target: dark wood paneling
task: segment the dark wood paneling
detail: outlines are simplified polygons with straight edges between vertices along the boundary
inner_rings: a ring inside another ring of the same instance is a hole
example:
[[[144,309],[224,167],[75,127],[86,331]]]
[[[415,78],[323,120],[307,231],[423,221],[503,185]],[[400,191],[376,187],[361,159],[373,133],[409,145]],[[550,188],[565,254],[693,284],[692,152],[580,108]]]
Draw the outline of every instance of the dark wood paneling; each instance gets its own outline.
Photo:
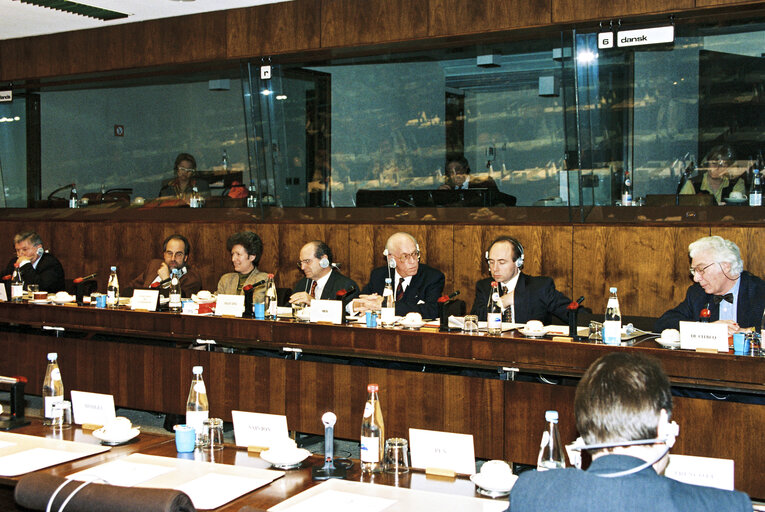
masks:
[[[428,36],[428,10],[423,1],[399,0],[321,0],[321,47],[326,48],[418,39]]]
[[[620,16],[628,16],[690,9],[694,8],[694,0],[593,0],[585,2],[578,0],[552,0],[552,23],[599,19]]]
[[[227,58],[245,58],[310,49],[318,49],[320,45],[320,0],[296,0],[288,2],[269,4],[251,8],[230,10],[226,11],[227,21]]]
[[[740,250],[745,269],[758,276],[765,276],[765,254],[762,249],[763,240],[765,240],[765,227],[757,227],[753,226],[744,228],[740,227],[713,227],[711,230],[711,235],[716,235],[730,240],[737,244]]]
[[[528,27],[548,24],[552,21],[551,10],[551,0],[546,0],[429,0],[428,4],[429,14],[429,28],[428,35],[433,36],[456,35],[487,32],[495,30],[503,30],[522,27]]]

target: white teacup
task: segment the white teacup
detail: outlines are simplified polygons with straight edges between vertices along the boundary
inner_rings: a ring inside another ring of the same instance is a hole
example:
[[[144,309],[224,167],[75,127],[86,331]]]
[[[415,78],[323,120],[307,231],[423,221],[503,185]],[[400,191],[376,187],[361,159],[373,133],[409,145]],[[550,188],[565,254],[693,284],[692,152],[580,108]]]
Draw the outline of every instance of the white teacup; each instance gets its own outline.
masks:
[[[676,329],[664,329],[661,334],[660,339],[665,342],[669,342],[674,343],[680,341],[680,332]]]
[[[213,299],[212,294],[210,291],[206,290],[200,290],[196,295],[197,298],[201,301],[208,301]]]
[[[406,314],[406,315],[401,321],[401,323],[406,324],[413,325],[422,324],[422,318],[421,313],[411,312]]]
[[[731,199],[742,200],[746,197],[745,196],[742,192],[738,191],[732,191],[729,196]]]
[[[537,320],[531,320],[526,323],[526,324],[525,328],[527,332],[533,332],[535,333],[544,331],[544,326],[542,322]]]
[[[508,464],[501,460],[491,460],[486,462],[482,465],[480,473],[482,482],[488,486],[494,488],[499,488],[505,486],[512,479],[513,475],[512,470]]]
[[[297,449],[296,441],[288,437],[285,437],[275,440],[269,448],[270,459],[275,460],[286,460],[292,457]]]
[[[109,421],[102,427],[102,431],[105,436],[112,439],[122,439],[126,438],[130,435],[133,428],[131,421],[125,417],[115,417]]]
[[[72,295],[71,297],[67,292],[63,291],[60,291],[55,294],[55,300],[60,301],[68,301],[72,299]]]

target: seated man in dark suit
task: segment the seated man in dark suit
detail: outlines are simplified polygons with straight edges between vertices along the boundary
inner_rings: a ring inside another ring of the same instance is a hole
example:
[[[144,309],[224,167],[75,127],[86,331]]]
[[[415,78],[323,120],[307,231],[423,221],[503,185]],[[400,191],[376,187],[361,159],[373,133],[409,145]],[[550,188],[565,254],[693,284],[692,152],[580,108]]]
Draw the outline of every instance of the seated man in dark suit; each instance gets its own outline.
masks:
[[[743,270],[744,265],[738,248],[735,243],[717,236],[703,237],[689,245],[689,255],[691,259],[690,271],[695,283],[688,288],[684,301],[674,308],[664,313],[655,324],[656,332],[672,328],[677,329],[680,321],[699,321],[701,309],[708,308],[711,314],[710,322],[726,323],[730,334],[752,327],[760,328],[765,307],[765,281]]]
[[[203,287],[201,278],[198,273],[187,264],[191,249],[190,242],[181,234],[172,234],[163,241],[163,259],[151,259],[143,272],[133,279],[129,284],[129,288],[135,289],[140,288],[146,289],[156,287],[162,296],[169,297],[170,289],[170,278],[173,270],[178,269],[181,274],[179,281],[183,297],[190,297],[200,291]]]
[[[360,297],[351,303],[351,307],[357,311],[380,310],[382,303],[386,277],[391,277],[395,300],[395,314],[403,316],[411,312],[420,313],[423,318],[433,319],[438,317],[438,299],[442,294],[445,282],[445,274],[434,268],[419,262],[420,250],[416,239],[408,233],[400,232],[389,236],[384,253],[388,261],[388,265],[374,269],[370,274],[369,283],[362,289]]]
[[[334,263],[332,251],[328,245],[322,241],[312,241],[303,246],[300,251],[298,264],[305,276],[298,281],[294,288],[289,300],[290,303],[305,304],[309,305],[314,298],[329,300],[337,299],[337,293],[342,290],[349,292],[342,298],[346,300],[351,299],[359,294],[359,290],[356,282],[340,273]]]
[[[53,293],[65,290],[65,276],[63,267],[57,258],[45,252],[40,236],[34,230],[15,234],[14,241],[16,256],[10,260],[3,275],[12,276],[15,263],[19,263],[19,270],[25,285],[34,284],[39,285],[40,290]]]
[[[475,299],[471,313],[477,315],[480,320],[486,320],[488,303],[491,295],[491,281],[497,281],[503,308],[503,321],[521,323],[525,323],[531,320],[538,320],[547,325],[551,323],[553,314],[563,323],[567,322],[567,307],[572,301],[556,289],[552,279],[544,276],[530,276],[521,272],[524,260],[523,247],[519,241],[509,236],[501,236],[492,242],[485,254],[492,277],[480,280],[476,285]]]
[[[668,454],[677,434],[677,426],[669,422],[672,412],[672,398],[669,381],[657,361],[642,355],[623,352],[612,352],[600,358],[590,366],[577,386],[574,405],[577,428],[587,446],[591,444],[592,463],[586,471],[574,468],[522,472],[510,494],[510,512],[524,512],[562,510],[571,512],[650,511],[700,512],[725,511],[751,512],[752,506],[747,494],[682,483],[661,475],[668,464]]]

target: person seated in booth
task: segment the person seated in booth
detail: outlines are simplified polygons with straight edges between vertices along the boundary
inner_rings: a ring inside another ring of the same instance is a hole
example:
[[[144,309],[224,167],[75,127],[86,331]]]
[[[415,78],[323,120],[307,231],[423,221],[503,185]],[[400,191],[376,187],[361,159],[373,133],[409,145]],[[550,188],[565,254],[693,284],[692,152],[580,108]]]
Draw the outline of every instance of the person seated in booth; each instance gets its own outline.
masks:
[[[163,241],[163,259],[151,259],[142,273],[137,276],[129,283],[129,287],[133,289],[139,288],[148,289],[157,286],[162,296],[169,296],[171,272],[177,268],[181,274],[179,281],[183,297],[190,297],[200,291],[203,287],[201,278],[197,272],[187,264],[191,249],[190,242],[181,234],[172,234]]]
[[[500,236],[492,242],[485,254],[491,276],[477,282],[474,302],[471,313],[478,316],[480,320],[486,320],[489,300],[491,296],[491,283],[495,280],[498,284],[500,296],[504,310],[503,321],[521,323],[525,323],[531,320],[541,321],[546,325],[551,324],[553,315],[565,324],[568,318],[567,307],[572,301],[555,288],[555,284],[551,278],[543,276],[531,276],[521,272],[524,261],[524,250],[522,244],[515,238],[508,236]]]
[[[714,198],[716,204],[725,204],[725,200],[733,193],[742,199],[746,197],[747,189],[746,173],[740,168],[736,174],[734,166],[736,159],[735,150],[729,145],[725,144],[713,147],[703,161],[702,168],[706,168],[706,172],[701,173],[686,182],[680,190],[681,195],[690,195],[702,193],[711,194]]]
[[[44,250],[42,240],[36,232],[32,231],[20,232],[14,236],[14,243],[16,256],[11,258],[5,269],[3,276],[7,276],[4,281],[9,282],[14,270],[14,264],[18,263],[20,272],[25,285],[35,284],[39,285],[40,290],[54,293],[66,290],[64,269],[58,259]]]
[[[226,246],[230,254],[234,272],[224,274],[218,281],[217,294],[242,295],[244,286],[256,284],[267,279],[268,274],[259,270],[257,266],[261,258],[263,250],[263,243],[261,239],[256,233],[249,231],[242,231],[232,235],[227,239]],[[253,291],[253,302],[263,302],[265,298],[265,286],[259,286]]]
[[[183,200],[187,202],[191,197],[194,187],[196,187],[201,196],[205,198],[210,198],[210,193],[209,184],[204,180],[196,177],[197,164],[195,158],[191,155],[187,153],[180,153],[175,160],[174,167],[175,177],[163,185],[159,193],[159,198],[173,198]]]
[[[495,180],[490,176],[479,177],[475,176],[471,176],[471,170],[467,159],[461,155],[452,155],[447,158],[444,175],[445,181],[438,189],[443,190],[471,189],[480,188],[484,188],[498,190]]]
[[[343,299],[351,299],[358,295],[359,289],[356,282],[340,273],[335,265],[331,249],[325,242],[316,240],[306,244],[300,249],[298,265],[304,275],[296,284],[289,299],[289,303],[310,304],[314,298],[329,300],[336,299],[337,292],[343,290],[348,291],[354,289]]]
[[[555,469],[544,471],[527,471],[521,474],[510,492],[508,512],[528,512],[562,510],[573,512],[650,511],[705,512],[730,511],[751,512],[753,504],[745,493],[683,483],[662,475],[669,461],[668,455],[678,433],[677,425],[671,421],[673,404],[669,380],[657,361],[644,355],[622,351],[606,354],[590,365],[576,388],[574,403],[576,426],[585,444],[591,446],[592,462],[586,472],[575,468]]]
[[[395,314],[401,316],[411,312],[417,312],[425,319],[433,319],[438,317],[438,299],[442,294],[445,282],[445,276],[441,271],[420,262],[420,248],[415,238],[411,234],[399,232],[390,236],[386,243],[384,255],[388,261],[387,265],[372,270],[369,281],[361,291],[359,297],[352,302],[349,307],[360,312],[381,310],[386,277],[391,277],[396,302],[395,307]]]
[[[660,332],[665,329],[679,329],[679,321],[699,321],[701,310],[707,307],[711,313],[710,322],[727,323],[729,335],[752,327],[760,329],[765,307],[765,281],[744,270],[744,265],[738,245],[717,235],[698,239],[689,245],[690,270],[694,283],[688,289],[684,300],[674,308],[667,311],[655,323],[655,331]]]

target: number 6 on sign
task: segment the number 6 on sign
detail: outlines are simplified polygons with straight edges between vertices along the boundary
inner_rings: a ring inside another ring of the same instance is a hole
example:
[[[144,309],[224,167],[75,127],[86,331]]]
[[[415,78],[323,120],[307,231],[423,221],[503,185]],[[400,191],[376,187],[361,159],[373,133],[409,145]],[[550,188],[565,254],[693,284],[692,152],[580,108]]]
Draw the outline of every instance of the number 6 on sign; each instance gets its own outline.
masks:
[[[598,48],[601,49],[609,48],[613,48],[614,44],[613,32],[604,32],[598,34]]]

